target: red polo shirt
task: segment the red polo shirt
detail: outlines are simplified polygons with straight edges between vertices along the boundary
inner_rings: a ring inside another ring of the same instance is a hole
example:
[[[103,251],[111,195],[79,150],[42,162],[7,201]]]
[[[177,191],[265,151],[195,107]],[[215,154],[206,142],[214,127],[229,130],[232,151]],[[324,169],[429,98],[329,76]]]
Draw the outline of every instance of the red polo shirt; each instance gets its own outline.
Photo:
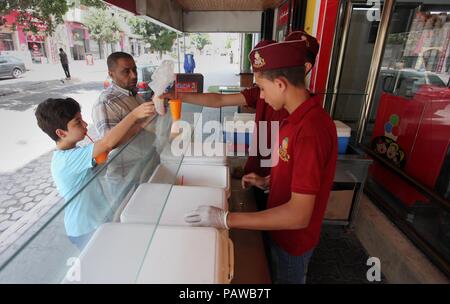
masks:
[[[309,226],[303,229],[271,231],[272,238],[278,245],[292,255],[300,255],[313,248],[318,244],[321,226],[333,182],[338,152],[337,147],[337,137],[335,124],[328,114],[323,110],[317,97],[311,97],[299,106],[291,115],[281,123],[277,152],[278,164],[271,169],[271,183],[268,201],[268,208],[272,208],[288,202],[291,198],[291,192],[316,195],[314,207]]]
[[[260,97],[260,90],[257,86],[247,89],[246,89],[241,92],[245,98],[246,102],[248,106],[256,109],[255,120],[255,128],[252,137],[252,145],[257,145],[257,155],[248,157],[244,170],[245,174],[251,173],[253,172],[261,176],[266,176],[270,174],[271,167],[261,167],[261,159],[270,159],[270,154],[267,156],[262,156],[259,149],[259,145],[257,143],[257,137],[259,141],[258,125],[260,121],[267,121],[267,147],[271,148],[271,125],[272,121],[276,121],[280,122],[289,116],[289,113],[284,109],[276,111],[271,107],[262,99]]]

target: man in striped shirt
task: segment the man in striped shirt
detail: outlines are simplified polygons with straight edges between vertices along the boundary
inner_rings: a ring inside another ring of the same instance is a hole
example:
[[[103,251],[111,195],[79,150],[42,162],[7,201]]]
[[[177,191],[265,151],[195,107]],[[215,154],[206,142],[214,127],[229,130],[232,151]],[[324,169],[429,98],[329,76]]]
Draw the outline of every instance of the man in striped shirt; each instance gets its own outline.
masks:
[[[130,54],[123,52],[114,52],[108,56],[107,61],[109,75],[112,80],[112,85],[103,91],[100,96],[93,109],[92,114],[93,121],[99,136],[103,137],[107,131],[116,125],[129,113],[141,104],[145,102],[143,98],[137,94],[137,70],[135,62],[133,58]],[[129,131],[127,135],[122,139],[121,144],[125,143],[145,126],[145,121],[135,124]]]

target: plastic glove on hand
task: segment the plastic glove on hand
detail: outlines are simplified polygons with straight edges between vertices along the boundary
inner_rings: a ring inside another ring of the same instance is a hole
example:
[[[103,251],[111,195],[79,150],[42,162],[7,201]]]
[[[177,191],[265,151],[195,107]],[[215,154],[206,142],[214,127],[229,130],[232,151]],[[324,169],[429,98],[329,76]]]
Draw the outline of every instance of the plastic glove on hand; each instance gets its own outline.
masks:
[[[196,210],[192,211],[184,216],[185,222],[186,222],[193,226],[212,227],[223,229],[229,229],[227,223],[227,219],[228,211],[223,210],[223,209],[212,206],[199,206]]]

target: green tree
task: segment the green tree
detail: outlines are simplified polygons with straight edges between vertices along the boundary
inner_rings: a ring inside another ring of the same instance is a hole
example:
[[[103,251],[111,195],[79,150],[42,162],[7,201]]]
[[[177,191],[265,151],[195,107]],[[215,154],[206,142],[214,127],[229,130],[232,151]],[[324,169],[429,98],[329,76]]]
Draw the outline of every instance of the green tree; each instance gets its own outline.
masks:
[[[128,23],[132,29],[133,33],[141,36],[145,42],[150,44],[150,50],[158,52],[161,59],[164,52],[171,51],[175,40],[177,36],[176,32],[167,29],[151,22],[138,17],[133,17],[128,19]]]
[[[104,9],[94,8],[90,8],[87,15],[84,18],[83,22],[88,29],[90,37],[98,42],[100,50],[103,42],[108,43],[114,43],[120,40],[120,32],[121,30],[117,18],[111,15],[108,11]]]
[[[191,36],[191,40],[195,47],[201,52],[205,46],[211,44],[211,40],[209,39],[209,35],[205,34],[194,34]]]
[[[0,3],[0,16],[4,16],[14,11],[18,11],[18,15],[14,25],[19,24],[24,27],[24,31],[31,31],[34,33],[38,33],[39,29],[38,24],[46,27],[45,33],[49,34],[53,33],[57,25],[63,23],[63,17],[67,12],[69,8],[79,4],[94,7],[105,7],[105,4],[100,0],[5,0],[7,1],[2,0]]]

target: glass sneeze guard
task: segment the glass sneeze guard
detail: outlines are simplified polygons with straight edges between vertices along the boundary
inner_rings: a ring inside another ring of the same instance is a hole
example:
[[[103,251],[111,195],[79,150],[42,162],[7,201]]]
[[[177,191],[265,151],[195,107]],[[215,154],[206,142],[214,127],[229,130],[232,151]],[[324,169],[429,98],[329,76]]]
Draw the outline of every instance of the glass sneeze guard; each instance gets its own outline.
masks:
[[[73,272],[74,267],[78,266],[83,249],[98,229],[106,223],[119,222],[121,212],[133,193],[140,184],[148,182],[155,170],[161,163],[161,152],[171,150],[167,148],[178,135],[191,137],[198,118],[195,114],[184,110],[182,117],[182,121],[190,126],[191,133],[187,134],[185,129],[179,130],[184,133],[174,133],[173,124],[170,113],[163,116],[157,116],[140,132],[126,144],[110,152],[107,162],[92,169],[75,194],[69,198],[61,198],[30,228],[14,243],[0,253],[0,283],[70,283],[77,280],[77,274]],[[183,158],[183,154],[170,156],[171,173],[165,175],[163,183],[167,185],[152,203],[154,212],[151,216],[151,227],[145,237],[147,241],[138,259],[143,259],[151,243],[154,232],[157,226],[173,184],[177,183],[176,176]],[[135,268],[130,269],[129,278],[122,279],[131,283],[135,282],[141,265],[137,259]]]

